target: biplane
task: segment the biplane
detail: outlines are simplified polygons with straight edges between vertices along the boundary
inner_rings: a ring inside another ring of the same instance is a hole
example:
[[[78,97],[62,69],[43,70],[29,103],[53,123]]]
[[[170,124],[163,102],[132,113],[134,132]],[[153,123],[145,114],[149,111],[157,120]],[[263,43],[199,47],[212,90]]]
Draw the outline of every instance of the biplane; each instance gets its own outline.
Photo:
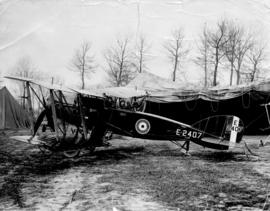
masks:
[[[78,155],[82,149],[87,149],[92,152],[97,147],[104,145],[104,138],[106,134],[113,133],[142,139],[161,140],[167,140],[176,144],[188,153],[190,142],[195,143],[204,147],[220,150],[230,150],[234,148],[241,142],[243,134],[244,128],[243,122],[237,116],[227,115],[210,116],[195,123],[190,125],[162,116],[145,112],[145,102],[149,94],[143,91],[129,90],[129,92],[122,92],[127,88],[96,90],[87,91],[71,89],[39,82],[27,78],[6,76],[6,78],[23,82],[27,95],[23,97],[28,101],[28,109],[32,122],[32,136],[26,140],[15,137],[18,140],[26,141],[29,143],[38,145],[42,152],[63,152],[66,157],[74,157]],[[43,110],[36,119],[34,118],[31,93],[36,97],[43,106]],[[54,134],[50,136],[41,134],[46,133],[48,127]],[[49,91],[46,97],[42,92],[44,88]],[[36,93],[38,88],[42,95]],[[40,135],[37,139],[37,131]]]

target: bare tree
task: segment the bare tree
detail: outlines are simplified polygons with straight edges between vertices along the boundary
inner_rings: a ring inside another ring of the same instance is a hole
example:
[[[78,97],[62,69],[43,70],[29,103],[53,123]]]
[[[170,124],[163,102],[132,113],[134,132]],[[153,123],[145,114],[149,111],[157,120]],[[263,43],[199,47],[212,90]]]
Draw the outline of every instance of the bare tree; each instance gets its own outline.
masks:
[[[25,56],[25,57],[20,58],[17,62],[12,72],[12,74],[16,76],[29,78],[34,79],[39,79],[40,75],[41,74],[37,74],[37,69],[33,64],[30,58],[30,57]]]
[[[138,43],[136,45],[136,53],[135,51],[134,56],[135,60],[134,65],[138,72],[140,73],[145,72],[143,71],[147,68],[146,65],[146,61],[148,60],[147,55],[148,51],[149,53],[150,46],[147,42],[144,36],[140,36]]]
[[[225,46],[225,54],[228,61],[230,65],[230,85],[232,85],[233,81],[233,73],[234,75],[235,64],[237,57],[236,52],[237,54],[237,47],[241,41],[242,37],[242,35],[240,27],[235,24],[236,23],[230,22],[228,25],[228,41],[226,45]]]
[[[210,54],[210,48],[208,38],[206,25],[205,24],[202,35],[200,36],[199,45],[198,43],[199,56],[196,57],[195,62],[195,63],[203,68],[204,72],[204,87],[208,87],[209,73],[209,64],[210,58],[209,52]]]
[[[220,63],[222,59],[225,55],[224,50],[224,48],[228,40],[226,34],[227,36],[227,24],[225,20],[221,20],[223,21],[218,22],[217,26],[217,30],[214,32],[208,31],[207,33],[208,39],[208,43],[210,47],[212,52],[214,68],[213,75],[213,80],[212,85],[215,86],[217,85],[217,81],[218,69]]]
[[[131,55],[129,48],[129,44],[130,42],[128,38],[124,38],[126,39],[117,39],[116,44],[116,45],[111,47],[106,50],[104,55],[108,65],[108,69],[107,69],[111,82],[116,86],[123,86],[127,84],[134,76],[134,69],[132,68]]]
[[[79,72],[80,73],[81,83],[81,89],[84,89],[85,87],[85,77],[88,73],[92,72],[93,73],[95,68],[94,61],[94,56],[89,54],[91,53],[91,43],[84,41],[76,51],[74,56],[72,60],[72,69]]]
[[[43,78],[43,73],[37,70],[37,68],[33,63],[31,60],[31,58],[27,56],[20,58],[14,67],[12,71],[12,75],[22,77],[38,80],[44,79]],[[26,90],[23,84],[20,83],[19,86],[19,95],[21,99],[21,105],[24,107],[26,107],[25,97],[26,95]],[[32,103],[32,107],[35,107],[34,103],[35,104],[39,104],[38,100],[32,95],[31,99]],[[39,94],[41,93],[36,93]]]
[[[241,70],[242,64],[246,55],[247,51],[251,48],[253,44],[252,43],[252,36],[249,34],[245,34],[245,32],[243,28],[240,31],[239,39],[236,46],[235,56],[236,62],[235,69],[237,77],[236,85],[237,84],[239,84],[241,80]]]
[[[261,69],[262,63],[266,60],[267,56],[266,51],[266,44],[259,43],[258,41],[253,41],[253,45],[252,46],[249,50],[247,54],[247,57],[251,65],[251,67],[248,73],[248,79],[252,82],[258,77]]]
[[[176,79],[176,74],[179,69],[181,61],[187,54],[189,50],[185,50],[183,44],[184,38],[184,34],[182,29],[180,27],[179,29],[173,30],[172,33],[172,39],[168,40],[170,41],[165,42],[164,47],[166,49],[168,57],[173,65],[172,80],[175,81]]]

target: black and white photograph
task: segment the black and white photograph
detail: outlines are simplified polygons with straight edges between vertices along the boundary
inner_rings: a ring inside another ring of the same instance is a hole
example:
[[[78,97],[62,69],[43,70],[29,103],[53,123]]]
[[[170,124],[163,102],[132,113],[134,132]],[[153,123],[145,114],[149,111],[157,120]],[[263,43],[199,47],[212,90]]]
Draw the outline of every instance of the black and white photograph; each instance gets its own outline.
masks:
[[[270,0],[0,0],[0,210],[7,211],[200,211],[270,211]]]

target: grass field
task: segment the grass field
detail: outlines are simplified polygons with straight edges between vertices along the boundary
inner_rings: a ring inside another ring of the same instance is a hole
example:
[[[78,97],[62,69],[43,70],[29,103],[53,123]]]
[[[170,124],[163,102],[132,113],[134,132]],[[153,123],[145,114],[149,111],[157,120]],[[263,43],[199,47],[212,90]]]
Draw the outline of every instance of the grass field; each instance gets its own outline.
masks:
[[[270,191],[270,145],[258,148],[259,140],[266,137],[246,137],[247,141],[251,150],[261,157],[246,156],[241,149],[231,153],[219,152],[201,148],[195,145],[191,145],[191,156],[184,155],[176,146],[169,142],[159,142],[119,137],[111,141],[112,146],[108,148],[99,148],[92,156],[83,151],[77,159],[66,159],[60,154],[54,154],[50,156],[43,155],[36,147],[8,139],[3,136],[0,140],[1,147],[0,152],[0,210],[113,210],[113,207],[121,211],[134,210],[240,210],[270,210],[270,199],[266,199]]]

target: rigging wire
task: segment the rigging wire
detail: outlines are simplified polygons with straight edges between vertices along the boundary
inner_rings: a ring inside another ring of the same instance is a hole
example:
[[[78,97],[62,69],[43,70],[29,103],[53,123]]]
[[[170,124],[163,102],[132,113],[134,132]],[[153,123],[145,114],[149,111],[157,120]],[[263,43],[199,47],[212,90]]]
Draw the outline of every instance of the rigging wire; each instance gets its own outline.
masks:
[[[196,101],[198,100],[192,100],[188,101],[185,101],[185,107],[186,107],[188,111],[194,111],[196,107],[198,102]],[[194,103],[192,107],[191,107],[187,104],[192,101],[194,101]]]
[[[211,111],[215,113],[218,111],[219,106],[219,102],[217,101],[211,101],[210,103],[211,107]],[[214,105],[214,102],[216,102],[216,106],[217,105],[215,109],[213,105]]]

